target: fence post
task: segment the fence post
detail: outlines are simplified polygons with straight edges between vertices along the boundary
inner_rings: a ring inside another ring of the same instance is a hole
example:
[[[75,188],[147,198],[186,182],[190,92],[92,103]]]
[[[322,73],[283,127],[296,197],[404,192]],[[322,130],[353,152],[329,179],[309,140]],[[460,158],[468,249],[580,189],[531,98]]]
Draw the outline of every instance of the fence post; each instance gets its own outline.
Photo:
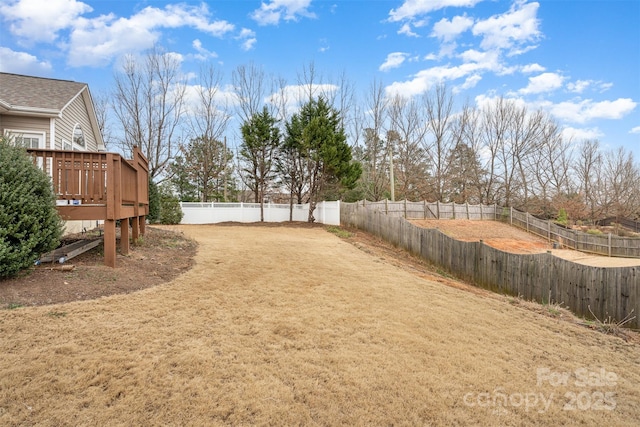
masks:
[[[574,228],[574,242],[575,250],[578,250],[578,239],[579,235],[578,230],[575,230]]]
[[[456,215],[455,202],[453,202],[451,203],[452,207],[452,215],[454,220],[456,219]]]
[[[406,220],[407,216],[407,200],[405,197],[404,202],[404,217]]]
[[[481,218],[479,219],[483,220],[483,205],[484,204],[480,203],[480,216]]]
[[[440,204],[439,200],[436,201],[437,215],[437,219],[440,219]]]
[[[466,208],[467,220],[470,220],[469,207],[468,201],[466,201],[465,204]]]
[[[497,220],[498,215],[497,214],[497,203],[494,203],[494,220]]]
[[[388,215],[388,201],[385,197],[385,214]]]
[[[423,202],[423,211],[424,219],[428,218],[427,217],[427,203],[425,199]]]
[[[511,205],[510,210],[510,224],[513,225],[513,208]]]
[[[548,230],[547,229],[548,233],[548,240],[551,241],[551,221],[549,220],[547,220]]]
[[[612,255],[612,246],[611,239],[612,235],[610,232],[608,235],[608,256],[611,257]]]
[[[526,223],[526,229],[528,233],[529,231],[529,213],[527,212],[525,213]]]

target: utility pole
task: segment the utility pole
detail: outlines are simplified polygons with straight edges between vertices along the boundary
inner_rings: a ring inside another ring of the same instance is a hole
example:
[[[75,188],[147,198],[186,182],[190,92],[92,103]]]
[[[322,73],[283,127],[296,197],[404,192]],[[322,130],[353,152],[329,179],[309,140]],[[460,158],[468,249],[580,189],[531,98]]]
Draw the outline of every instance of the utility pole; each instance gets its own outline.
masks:
[[[389,151],[388,149],[389,155],[390,178],[390,193],[391,201],[395,201],[395,184],[394,179],[393,156],[393,139],[391,139],[388,143]]]
[[[225,134],[224,139],[224,150],[223,154],[224,170],[224,175],[223,192],[224,202],[227,202],[227,177],[228,173],[226,161],[227,149],[227,139]]]

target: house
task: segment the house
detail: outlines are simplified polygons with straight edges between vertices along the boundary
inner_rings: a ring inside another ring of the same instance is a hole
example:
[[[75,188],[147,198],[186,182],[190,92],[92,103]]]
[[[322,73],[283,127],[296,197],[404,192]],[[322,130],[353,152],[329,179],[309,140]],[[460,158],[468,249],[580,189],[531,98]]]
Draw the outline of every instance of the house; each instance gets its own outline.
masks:
[[[133,150],[133,159],[127,160],[119,154],[106,152],[89,88],[86,83],[5,73],[0,73],[0,133],[27,148],[35,163],[50,175],[57,198],[57,211],[66,222],[66,232],[74,232],[95,227],[99,223],[104,223],[104,242],[105,264],[115,267],[116,253],[116,221],[121,223],[121,253],[126,254],[129,250],[129,236],[136,240],[140,234],[144,234],[146,216],[148,212],[148,161],[137,147]]]
[[[40,149],[95,151],[104,150],[104,144],[95,111],[91,95],[87,84],[78,82],[4,73],[0,73],[0,131],[4,135],[14,138],[29,148]]]
[[[0,134],[1,134],[30,149],[46,149],[88,151],[104,151],[104,144],[89,89],[87,84],[77,82],[6,73],[0,73]],[[64,232],[68,234],[96,227],[96,221],[67,221]]]

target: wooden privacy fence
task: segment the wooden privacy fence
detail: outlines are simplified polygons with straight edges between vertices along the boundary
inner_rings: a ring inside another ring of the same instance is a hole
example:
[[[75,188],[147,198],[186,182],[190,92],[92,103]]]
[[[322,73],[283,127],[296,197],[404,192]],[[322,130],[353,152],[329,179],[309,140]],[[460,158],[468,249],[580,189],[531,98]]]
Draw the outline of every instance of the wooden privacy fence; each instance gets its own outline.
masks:
[[[386,215],[402,217],[409,219],[459,219],[482,220],[492,220],[499,219],[502,209],[496,205],[475,205],[437,202],[432,202],[393,201],[386,200],[375,202],[370,202],[365,200],[357,203],[372,209],[384,212]]]
[[[379,210],[370,209],[360,203],[341,203],[341,224],[362,229],[427,260],[443,268],[460,279],[472,282],[483,288],[544,303],[562,303],[579,316],[592,317],[590,309],[601,321],[610,317],[619,321],[631,315],[637,317],[625,325],[637,329],[640,324],[637,316],[640,311],[640,267],[627,267],[605,268],[582,265],[559,258],[549,253],[535,254],[514,254],[501,251],[479,242],[467,242],[455,240],[437,230],[421,228],[398,216],[387,215]]]
[[[508,217],[511,224],[527,231],[557,242],[562,246],[580,251],[609,256],[621,257],[640,258],[640,238],[621,237],[612,235],[611,233],[604,235],[595,235],[576,230],[564,228],[548,220],[541,220],[525,212],[521,212],[511,208],[508,213]]]
[[[555,242],[564,247],[595,254],[618,257],[640,258],[640,238],[634,238],[614,236],[610,233],[605,235],[595,235],[562,227],[551,221],[539,219],[525,212],[521,212],[513,208],[502,207],[495,205],[475,205],[437,202],[427,202],[393,201],[384,200],[376,202],[361,201],[357,204],[385,213],[390,216],[401,217],[408,219],[458,219],[481,220],[497,220],[506,221],[515,226]]]

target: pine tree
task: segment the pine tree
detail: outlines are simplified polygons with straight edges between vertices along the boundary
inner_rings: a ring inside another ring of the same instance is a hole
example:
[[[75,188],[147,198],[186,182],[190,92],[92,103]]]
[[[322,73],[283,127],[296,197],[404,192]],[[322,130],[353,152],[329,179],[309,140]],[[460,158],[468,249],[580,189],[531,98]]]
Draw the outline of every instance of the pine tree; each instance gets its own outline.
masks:
[[[299,112],[293,116],[287,126],[286,147],[292,147],[302,161],[307,176],[306,187],[308,191],[309,213],[309,222],[315,222],[313,212],[319,200],[329,193],[335,193],[340,189],[353,189],[362,172],[362,168],[360,164],[352,160],[351,148],[346,142],[346,135],[342,127],[339,113],[326,102],[322,97],[317,100],[311,100],[304,105]]]
[[[265,106],[262,112],[254,115],[242,125],[241,129],[243,140],[240,150],[240,156],[244,164],[243,172],[245,173],[246,182],[254,193],[255,203],[260,203],[261,221],[264,221],[264,201],[268,187],[274,178],[275,166],[275,156],[281,141],[279,130],[276,125],[277,121],[269,112]]]

